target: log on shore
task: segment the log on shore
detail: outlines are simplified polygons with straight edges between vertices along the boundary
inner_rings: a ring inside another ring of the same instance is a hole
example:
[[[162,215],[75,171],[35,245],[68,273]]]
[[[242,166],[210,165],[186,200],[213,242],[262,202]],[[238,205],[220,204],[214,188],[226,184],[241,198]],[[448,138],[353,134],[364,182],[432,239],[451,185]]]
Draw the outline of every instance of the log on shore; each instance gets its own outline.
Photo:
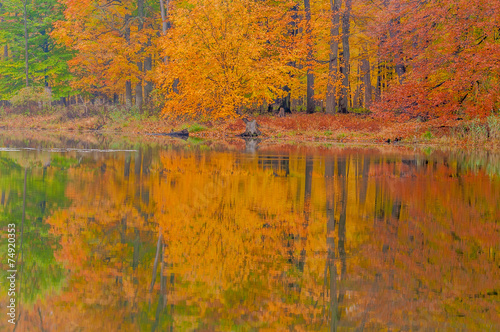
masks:
[[[185,138],[189,137],[189,133],[187,129],[186,129],[179,131],[175,132],[173,131],[169,133],[150,133],[147,135],[161,136],[165,136],[178,137]]]

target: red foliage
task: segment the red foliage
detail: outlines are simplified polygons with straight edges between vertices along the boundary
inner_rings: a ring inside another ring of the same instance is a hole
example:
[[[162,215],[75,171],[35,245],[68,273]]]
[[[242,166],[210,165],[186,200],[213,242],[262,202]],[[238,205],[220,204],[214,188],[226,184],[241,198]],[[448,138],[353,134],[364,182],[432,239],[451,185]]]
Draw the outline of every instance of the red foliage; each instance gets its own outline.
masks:
[[[389,88],[374,108],[380,112],[388,110],[411,116],[421,115],[438,117],[455,114],[462,114],[481,117],[499,109],[500,103],[500,87],[499,83],[500,69],[500,39],[498,29],[500,22],[500,3],[483,0],[433,0],[424,2],[407,0],[393,0],[374,23],[380,42],[381,62],[405,66],[406,72],[402,77],[394,77],[388,82]]]

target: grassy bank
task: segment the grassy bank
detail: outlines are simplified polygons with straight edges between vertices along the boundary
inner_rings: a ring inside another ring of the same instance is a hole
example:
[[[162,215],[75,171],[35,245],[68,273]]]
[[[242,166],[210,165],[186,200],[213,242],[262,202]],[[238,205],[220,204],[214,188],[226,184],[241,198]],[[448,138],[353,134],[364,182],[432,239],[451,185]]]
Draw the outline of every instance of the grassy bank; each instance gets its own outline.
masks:
[[[339,114],[335,115],[315,114],[309,115],[297,113],[283,118],[269,115],[261,115],[253,116],[260,125],[262,136],[268,143],[302,142],[371,143],[417,145],[443,145],[477,149],[500,150],[500,116],[493,116],[480,120],[448,119],[450,120],[436,119],[423,122],[418,120],[403,122],[385,120],[368,114]],[[4,130],[28,130],[72,133],[76,135],[92,132],[134,135],[144,135],[148,133],[161,133],[185,129],[189,131],[191,136],[210,139],[225,139],[232,138],[245,131],[245,123],[239,118],[222,121],[212,121],[208,120],[186,121],[178,119],[167,119],[130,112],[110,112],[90,115],[73,110],[61,110],[47,114],[34,115],[4,114],[0,115],[0,127]]]

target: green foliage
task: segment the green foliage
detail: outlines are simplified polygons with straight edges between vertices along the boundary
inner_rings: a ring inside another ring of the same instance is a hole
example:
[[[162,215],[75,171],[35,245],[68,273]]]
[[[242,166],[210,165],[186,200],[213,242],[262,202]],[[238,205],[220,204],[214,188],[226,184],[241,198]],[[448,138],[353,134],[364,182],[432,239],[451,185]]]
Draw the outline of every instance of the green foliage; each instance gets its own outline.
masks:
[[[435,137],[433,135],[429,130],[425,132],[422,136],[423,139],[429,140]]]
[[[46,294],[52,292],[56,289],[60,289],[64,282],[66,273],[61,263],[57,262],[53,251],[60,247],[59,240],[50,230],[50,226],[46,223],[46,219],[56,210],[68,206],[69,202],[64,195],[67,181],[66,173],[58,171],[53,167],[48,169],[32,168],[27,170],[26,213],[23,232],[21,235],[21,226],[23,206],[24,179],[25,171],[17,159],[11,158],[9,153],[1,153],[0,158],[0,191],[7,193],[9,198],[0,208],[0,227],[4,228],[11,223],[15,223],[17,231],[17,245],[19,245],[22,237],[23,244],[22,255],[22,286],[20,295],[24,304],[30,306],[37,301],[46,297]],[[68,165],[74,162],[70,159],[66,160],[61,155],[52,160],[57,165]],[[3,252],[7,252],[7,241],[2,241],[0,248]],[[1,285],[1,291],[5,292],[6,282]],[[5,278],[6,269],[1,274],[1,278]]]
[[[56,0],[48,0],[44,1],[27,1],[28,54],[29,68],[29,86],[49,86],[55,98],[74,94],[69,84],[72,79],[67,63],[73,56],[73,53],[56,44],[50,36],[55,22],[63,18],[63,6]],[[22,1],[8,0],[2,2],[0,9],[0,43],[2,47],[7,46],[7,58],[0,59],[0,99],[8,99],[20,89],[26,85],[25,78],[25,50],[24,27],[24,11]]]
[[[208,128],[200,124],[196,123],[194,124],[188,128],[188,130],[190,133],[201,132],[199,131],[204,131]]]
[[[349,109],[350,114],[351,113],[360,114],[369,114],[371,113],[369,109],[364,108],[360,107],[362,108],[353,108]]]
[[[346,137],[347,135],[345,133],[341,133],[337,135],[337,139],[340,140]]]

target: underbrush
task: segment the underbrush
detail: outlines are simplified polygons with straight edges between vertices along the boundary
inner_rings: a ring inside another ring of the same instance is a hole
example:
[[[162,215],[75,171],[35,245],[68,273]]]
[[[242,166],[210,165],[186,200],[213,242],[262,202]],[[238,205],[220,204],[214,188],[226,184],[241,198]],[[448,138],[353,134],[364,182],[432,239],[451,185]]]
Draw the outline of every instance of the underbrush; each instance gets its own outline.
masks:
[[[500,116],[496,115],[491,115],[485,121],[481,121],[478,119],[469,122],[465,122],[452,129],[451,134],[452,138],[459,140],[470,141],[474,142],[495,141],[500,139]]]

